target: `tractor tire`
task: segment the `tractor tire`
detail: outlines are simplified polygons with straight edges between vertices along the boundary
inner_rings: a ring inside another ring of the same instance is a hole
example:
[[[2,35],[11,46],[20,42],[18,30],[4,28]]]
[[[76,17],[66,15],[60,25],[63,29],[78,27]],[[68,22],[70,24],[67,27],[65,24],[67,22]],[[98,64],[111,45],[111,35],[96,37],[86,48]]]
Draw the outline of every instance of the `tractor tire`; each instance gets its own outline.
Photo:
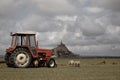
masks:
[[[6,53],[4,58],[7,66],[9,67],[13,67],[12,66],[10,63],[10,54]]]
[[[57,65],[54,59],[53,58],[49,58],[51,59],[48,59],[46,63],[47,67],[52,68],[56,67]]]
[[[27,49],[23,48],[18,48],[14,51],[13,52],[10,57],[10,63],[14,66],[12,67],[21,68],[25,68],[30,66],[31,64],[32,59],[31,55]]]

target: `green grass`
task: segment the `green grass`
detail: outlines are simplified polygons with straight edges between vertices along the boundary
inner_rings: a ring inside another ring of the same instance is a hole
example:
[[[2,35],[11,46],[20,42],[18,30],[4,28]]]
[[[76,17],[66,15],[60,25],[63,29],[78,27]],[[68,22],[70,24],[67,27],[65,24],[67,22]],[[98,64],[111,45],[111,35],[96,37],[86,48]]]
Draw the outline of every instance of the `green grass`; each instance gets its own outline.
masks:
[[[80,60],[81,62],[81,66],[79,67],[73,67],[68,65],[68,61],[71,59],[67,59],[61,58],[63,59],[58,59],[56,60],[58,64],[58,67],[56,68],[49,68],[45,67],[35,68],[9,68],[4,64],[0,64],[0,80],[120,80],[120,59],[105,59],[100,58],[86,59],[88,58],[84,59],[73,59],[76,60]],[[107,63],[103,64],[100,62],[102,62],[104,61]],[[116,64],[113,64],[114,63]]]

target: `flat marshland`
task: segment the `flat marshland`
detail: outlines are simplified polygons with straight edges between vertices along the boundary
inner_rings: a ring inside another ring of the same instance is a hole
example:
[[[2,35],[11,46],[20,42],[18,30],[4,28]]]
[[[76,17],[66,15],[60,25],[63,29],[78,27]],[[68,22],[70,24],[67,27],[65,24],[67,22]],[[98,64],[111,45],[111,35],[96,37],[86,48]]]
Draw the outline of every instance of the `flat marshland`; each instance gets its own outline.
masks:
[[[120,58],[79,58],[75,59],[75,57],[73,60],[79,60],[80,62],[80,67],[69,66],[68,63],[69,60],[71,60],[70,58],[60,58],[56,59],[56,61],[58,65],[56,68],[49,68],[45,67],[35,68],[8,68],[5,63],[0,64],[0,80],[120,80]],[[1,62],[4,59],[0,59]]]

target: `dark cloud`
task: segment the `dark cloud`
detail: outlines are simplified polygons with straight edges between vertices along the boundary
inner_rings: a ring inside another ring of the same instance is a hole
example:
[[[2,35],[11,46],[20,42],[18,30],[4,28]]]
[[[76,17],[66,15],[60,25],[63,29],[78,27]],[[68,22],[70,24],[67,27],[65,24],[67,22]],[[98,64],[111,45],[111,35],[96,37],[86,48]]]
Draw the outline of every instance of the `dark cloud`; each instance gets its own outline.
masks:
[[[120,0],[98,0],[100,1],[96,0],[92,0],[92,4],[90,5],[97,6],[98,6],[108,9],[115,11],[120,11],[120,7],[119,3],[120,5]]]
[[[111,25],[120,26],[120,22],[119,24],[120,18],[120,12],[117,12],[112,14],[109,16],[110,22],[113,24]]]
[[[38,14],[47,15],[54,15],[52,16],[56,15],[67,14],[68,15],[69,14],[70,15],[74,13],[75,13],[76,10],[74,6],[70,5],[67,0],[53,0],[49,1],[45,0],[31,0],[31,2],[35,7],[38,13]]]
[[[62,26],[57,25],[62,23],[59,22],[54,20],[54,18],[49,17],[45,18],[47,17],[44,18],[40,16],[30,16],[32,17],[28,17],[27,19],[21,21],[19,24],[21,24],[21,26],[22,26],[24,30],[31,30],[29,31],[33,30],[39,32],[54,32],[58,31],[58,32],[62,30]]]
[[[105,32],[105,28],[102,28],[104,27],[99,24],[100,23],[95,22],[95,20],[89,17],[85,16],[81,19],[81,16],[79,20],[79,17],[78,20],[76,24],[78,26],[79,26],[83,34],[83,35],[88,36],[96,36],[103,35]]]

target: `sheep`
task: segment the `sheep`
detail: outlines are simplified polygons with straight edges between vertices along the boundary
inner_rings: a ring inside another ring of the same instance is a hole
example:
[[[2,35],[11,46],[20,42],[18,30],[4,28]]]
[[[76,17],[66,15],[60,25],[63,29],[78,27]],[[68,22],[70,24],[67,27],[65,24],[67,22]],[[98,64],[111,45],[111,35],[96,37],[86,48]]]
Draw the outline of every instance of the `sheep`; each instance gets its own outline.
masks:
[[[75,67],[80,67],[80,61],[75,61],[74,64]]]
[[[74,66],[74,60],[70,60],[68,64],[71,66]]]
[[[70,60],[69,63],[70,66],[79,67],[80,67],[80,61],[78,61]]]

